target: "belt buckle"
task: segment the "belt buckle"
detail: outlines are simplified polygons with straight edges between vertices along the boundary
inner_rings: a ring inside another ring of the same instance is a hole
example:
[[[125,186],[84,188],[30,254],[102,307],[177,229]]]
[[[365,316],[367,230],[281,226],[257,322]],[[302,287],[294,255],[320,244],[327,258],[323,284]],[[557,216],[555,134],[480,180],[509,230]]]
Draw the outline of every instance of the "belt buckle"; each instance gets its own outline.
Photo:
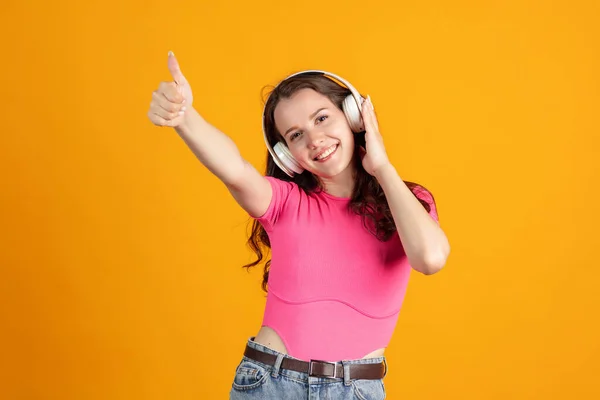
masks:
[[[308,375],[314,377],[334,378],[338,378],[337,373],[337,366],[338,362],[331,362],[320,360],[315,360],[311,359],[309,362]],[[333,375],[314,375],[313,372],[313,367],[314,363],[328,364],[333,366]]]

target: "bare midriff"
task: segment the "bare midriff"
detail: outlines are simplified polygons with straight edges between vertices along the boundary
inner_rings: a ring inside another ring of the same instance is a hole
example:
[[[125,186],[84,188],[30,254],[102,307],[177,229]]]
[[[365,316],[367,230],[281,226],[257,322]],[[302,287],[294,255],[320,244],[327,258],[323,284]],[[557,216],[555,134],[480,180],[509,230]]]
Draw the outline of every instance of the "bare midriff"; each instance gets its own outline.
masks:
[[[254,337],[254,342],[258,343],[283,354],[288,354],[287,350],[282,340],[276,332],[272,329],[263,325],[259,331],[255,338]],[[370,358],[380,357],[384,355],[385,348],[381,348],[369,353],[362,357],[363,359]],[[335,361],[341,361],[340,359]]]

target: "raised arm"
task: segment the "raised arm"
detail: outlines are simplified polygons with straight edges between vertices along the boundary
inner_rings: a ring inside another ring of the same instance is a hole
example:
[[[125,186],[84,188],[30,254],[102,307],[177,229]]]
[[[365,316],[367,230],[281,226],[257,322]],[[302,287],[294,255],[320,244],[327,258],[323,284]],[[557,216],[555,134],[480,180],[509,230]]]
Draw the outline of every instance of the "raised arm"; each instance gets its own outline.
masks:
[[[178,134],[203,165],[224,183],[240,206],[252,216],[260,216],[266,211],[271,201],[272,191],[270,184],[257,170],[242,157],[236,145],[229,137],[207,122],[193,107],[193,96],[190,84],[184,76],[174,55],[170,51],[168,59],[168,66],[173,78],[173,82],[161,82],[158,89],[152,93],[152,100],[148,114],[149,118],[156,126],[173,127]]]

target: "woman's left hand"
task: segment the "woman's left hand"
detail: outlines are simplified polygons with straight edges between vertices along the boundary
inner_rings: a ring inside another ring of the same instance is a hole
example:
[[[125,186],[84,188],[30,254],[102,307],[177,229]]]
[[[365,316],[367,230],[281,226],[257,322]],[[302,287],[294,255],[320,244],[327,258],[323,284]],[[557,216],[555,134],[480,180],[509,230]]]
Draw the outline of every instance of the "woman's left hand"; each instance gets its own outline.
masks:
[[[379,169],[390,164],[385,148],[382,135],[380,134],[377,120],[370,97],[369,95],[362,105],[362,117],[364,125],[366,131],[365,136],[366,149],[360,148],[363,166],[369,174],[375,176]]]

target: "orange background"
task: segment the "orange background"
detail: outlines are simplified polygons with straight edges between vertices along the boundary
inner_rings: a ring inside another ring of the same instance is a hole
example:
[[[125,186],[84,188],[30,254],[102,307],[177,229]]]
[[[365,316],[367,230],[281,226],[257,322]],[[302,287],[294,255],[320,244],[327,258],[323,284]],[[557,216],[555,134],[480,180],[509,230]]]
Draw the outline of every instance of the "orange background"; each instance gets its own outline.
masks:
[[[263,171],[265,152],[261,135],[261,89],[296,71],[309,68],[325,69],[340,74],[373,99],[390,157],[403,178],[424,184],[435,194],[442,223],[453,249],[445,270],[429,278],[414,273],[398,325],[387,354],[391,369],[386,379],[388,399],[600,399],[598,212],[600,72],[600,8],[597,1],[299,2],[114,1],[90,2],[7,1],[2,5],[2,81],[0,305],[0,399],[225,399],[246,340],[259,329],[264,303],[259,268],[249,274],[239,267],[253,258],[245,246],[247,218],[219,181],[207,172],[171,129],[154,127],[146,116],[152,93],[162,80],[168,80],[167,52],[173,49],[194,89],[196,108],[210,121],[232,137],[249,161]]]

